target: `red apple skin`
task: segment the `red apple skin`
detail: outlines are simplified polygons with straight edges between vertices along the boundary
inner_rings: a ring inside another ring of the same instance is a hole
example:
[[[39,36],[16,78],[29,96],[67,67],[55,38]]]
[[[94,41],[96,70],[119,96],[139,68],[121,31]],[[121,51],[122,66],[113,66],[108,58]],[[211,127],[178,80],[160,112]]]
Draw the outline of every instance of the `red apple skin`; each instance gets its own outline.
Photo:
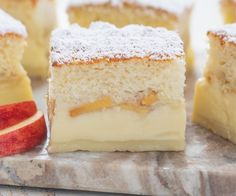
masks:
[[[0,131],[4,129],[17,124],[29,118],[34,115],[37,111],[37,109],[36,105],[34,101],[25,101],[27,102],[22,102],[8,105],[0,106]]]
[[[28,151],[35,147],[43,142],[46,137],[47,133],[47,131],[44,117],[42,114],[42,117],[41,117],[34,122],[24,127],[20,128],[19,129],[3,135],[0,135],[0,157],[2,157],[20,153]]]

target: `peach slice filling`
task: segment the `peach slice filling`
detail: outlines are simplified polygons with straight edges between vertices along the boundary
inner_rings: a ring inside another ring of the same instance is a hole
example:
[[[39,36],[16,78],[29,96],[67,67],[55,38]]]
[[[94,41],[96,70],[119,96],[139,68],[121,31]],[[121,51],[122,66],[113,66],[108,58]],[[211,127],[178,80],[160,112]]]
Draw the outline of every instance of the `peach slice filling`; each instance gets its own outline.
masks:
[[[92,112],[99,111],[103,109],[118,106],[123,109],[125,110],[137,112],[143,114],[148,113],[150,110],[150,106],[155,103],[158,99],[157,93],[153,91],[151,91],[148,95],[143,98],[137,103],[133,104],[134,103],[123,103],[116,105],[114,105],[112,100],[110,97],[106,96],[91,103],[87,103],[77,108],[75,108],[69,111],[69,113],[71,117],[75,117],[86,113]]]
[[[70,115],[71,117],[75,117],[80,115],[86,113],[97,111],[98,111],[104,108],[109,108],[113,106],[112,99],[109,97],[104,97],[100,99],[95,101],[96,102],[88,103],[87,103],[77,108],[70,110]]]
[[[155,103],[158,99],[157,93],[153,91],[152,91],[140,101],[141,105],[149,106]]]

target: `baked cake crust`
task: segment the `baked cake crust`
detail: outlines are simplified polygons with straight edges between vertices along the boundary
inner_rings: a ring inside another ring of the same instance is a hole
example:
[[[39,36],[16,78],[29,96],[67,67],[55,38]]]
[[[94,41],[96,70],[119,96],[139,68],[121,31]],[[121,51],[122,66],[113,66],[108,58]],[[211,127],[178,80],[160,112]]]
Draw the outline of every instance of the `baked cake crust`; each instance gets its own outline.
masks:
[[[83,28],[73,24],[69,29],[57,29],[52,33],[51,46],[51,60],[52,66],[58,66],[76,64],[78,65],[86,63],[85,64],[97,63],[101,61],[115,62],[133,59],[141,59],[145,58],[158,61],[170,61],[184,56],[183,43],[177,34],[177,33],[169,31],[163,28],[146,27],[138,25],[129,25],[120,29],[116,28],[115,26],[108,23],[96,22],[90,25],[89,29]]]
[[[225,25],[222,27],[218,28],[208,31],[208,36],[214,37],[220,40],[220,41],[222,45],[228,43],[236,45],[236,24],[228,24],[230,25]]]
[[[90,6],[97,5],[119,7],[123,6],[126,7],[130,7],[142,9],[144,8],[147,9],[151,9],[156,11],[165,13],[169,15],[173,18],[178,19],[183,12],[187,9],[191,9],[192,4],[192,0],[157,0],[153,1],[139,0],[86,0],[88,1],[80,0],[70,0],[68,5],[68,9],[73,9],[82,6]]]

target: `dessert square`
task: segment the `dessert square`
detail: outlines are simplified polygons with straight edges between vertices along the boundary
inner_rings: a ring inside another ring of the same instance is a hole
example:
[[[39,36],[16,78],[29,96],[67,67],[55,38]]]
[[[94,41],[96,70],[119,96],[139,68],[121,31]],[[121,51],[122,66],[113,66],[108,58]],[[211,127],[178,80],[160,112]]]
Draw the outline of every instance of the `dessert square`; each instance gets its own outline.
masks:
[[[25,50],[23,59],[22,63],[28,74],[32,77],[46,78],[48,76],[49,58],[49,43],[51,31],[55,28],[57,24],[56,13],[56,1],[54,0],[0,0],[0,8],[1,8],[13,16],[18,19],[26,26],[28,34],[29,35],[27,41],[27,46]]]
[[[221,5],[221,10],[224,18],[224,22],[227,23],[232,23],[236,22],[236,1],[234,0],[222,0],[220,1]]]
[[[89,26],[91,22],[98,21],[103,21],[111,23],[119,27],[122,27],[131,24],[137,24],[156,27],[160,26],[166,28],[170,30],[177,30],[185,44],[185,50],[187,62],[187,66],[188,70],[192,70],[193,58],[193,53],[191,48],[190,37],[190,23],[192,7],[192,0],[154,0],[150,1],[144,0],[69,0],[68,12],[70,23],[78,23],[82,26],[87,27]]]
[[[212,30],[208,32],[208,36],[210,41],[210,47],[208,60],[207,64],[205,68],[204,75],[196,84],[194,104],[193,121],[211,130],[215,133],[235,143],[236,143],[236,97],[236,69],[235,65],[236,57],[236,25],[235,24],[231,25],[226,25],[222,27]]]
[[[185,64],[183,44],[177,33],[161,28],[155,28],[136,25],[130,25],[119,29],[110,23],[95,22],[88,29],[75,25],[62,29],[57,29],[52,33],[51,44],[51,60],[48,103],[48,109],[51,131],[49,152],[64,152],[80,150],[97,151],[178,151],[184,149],[185,141],[185,126],[186,122],[185,103],[183,94],[185,82]]]
[[[11,103],[30,100],[32,99],[32,92],[29,79],[26,73],[21,65],[21,61],[26,43],[25,39],[27,38],[27,33],[25,28],[22,23],[13,18],[1,10],[0,11],[0,49],[1,47],[0,54],[0,105],[10,104]]]

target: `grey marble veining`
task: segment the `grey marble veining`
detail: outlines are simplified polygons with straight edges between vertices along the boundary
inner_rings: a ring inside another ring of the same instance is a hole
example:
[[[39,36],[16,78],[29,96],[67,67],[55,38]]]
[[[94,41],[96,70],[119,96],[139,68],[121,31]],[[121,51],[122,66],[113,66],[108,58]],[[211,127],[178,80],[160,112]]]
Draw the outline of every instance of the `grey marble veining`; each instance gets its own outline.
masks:
[[[43,146],[37,148],[30,152],[0,159],[0,184],[52,188],[108,192],[153,195],[211,195],[236,195],[236,146],[225,140],[198,126],[191,123],[191,118],[193,86],[195,80],[193,77],[188,81],[186,90],[188,119],[186,133],[186,138],[187,144],[184,152],[157,152],[135,153],[120,152],[112,153],[102,153],[82,152],[58,154],[49,155]],[[45,92],[45,83],[42,87],[37,83],[36,97],[41,99]],[[45,104],[41,102],[39,107],[44,107]]]
[[[62,190],[60,189],[54,189],[36,188],[23,187],[11,186],[0,186],[0,196],[124,196],[123,194],[105,193],[92,192],[82,191]]]

